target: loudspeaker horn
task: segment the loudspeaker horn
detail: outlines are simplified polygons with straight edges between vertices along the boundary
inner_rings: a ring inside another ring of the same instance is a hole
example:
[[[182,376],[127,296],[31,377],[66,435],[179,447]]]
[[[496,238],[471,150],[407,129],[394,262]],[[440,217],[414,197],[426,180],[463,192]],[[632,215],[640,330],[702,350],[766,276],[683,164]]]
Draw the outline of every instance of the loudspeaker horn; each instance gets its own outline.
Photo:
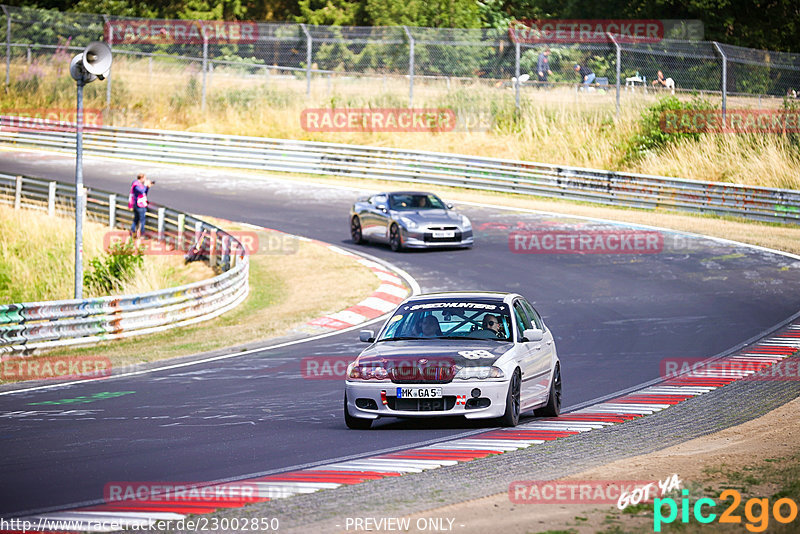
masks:
[[[84,67],[88,73],[96,75],[102,80],[106,74],[110,69],[112,62],[112,53],[111,49],[106,43],[98,41],[93,41],[84,49],[82,62]]]

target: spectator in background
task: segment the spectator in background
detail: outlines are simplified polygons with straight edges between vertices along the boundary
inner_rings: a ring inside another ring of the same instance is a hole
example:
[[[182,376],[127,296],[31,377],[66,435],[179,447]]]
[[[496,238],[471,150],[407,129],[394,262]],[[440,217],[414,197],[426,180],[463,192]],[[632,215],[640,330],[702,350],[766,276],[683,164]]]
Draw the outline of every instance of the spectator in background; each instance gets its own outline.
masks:
[[[155,183],[148,179],[144,173],[140,173],[132,183],[129,198],[129,208],[133,210],[133,222],[131,228],[131,235],[136,237],[136,246],[140,246],[141,237],[145,230],[146,214],[149,203],[147,196],[150,187]]]
[[[538,57],[537,68],[538,80],[544,87],[548,86],[544,83],[548,81],[548,75],[552,75],[552,72],[549,67],[549,56],[551,52],[549,48],[545,48],[545,50],[540,53]]]
[[[578,73],[581,78],[584,89],[594,82],[596,76],[594,72],[586,66],[582,66],[578,64],[574,64],[574,70]]]
[[[654,80],[652,82],[653,87],[657,87],[661,88],[663,87],[667,87],[667,85],[666,80],[662,71],[658,70],[657,74],[657,78]]]

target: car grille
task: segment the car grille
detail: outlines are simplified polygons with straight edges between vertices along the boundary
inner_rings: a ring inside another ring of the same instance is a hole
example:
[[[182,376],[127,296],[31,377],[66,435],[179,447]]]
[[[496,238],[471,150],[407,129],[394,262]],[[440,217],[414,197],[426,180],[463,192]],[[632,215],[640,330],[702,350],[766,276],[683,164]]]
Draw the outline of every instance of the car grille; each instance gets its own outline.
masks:
[[[449,362],[440,365],[435,363],[412,365],[404,365],[393,367],[389,369],[389,376],[392,382],[402,384],[416,383],[427,384],[437,384],[448,383],[452,381],[454,376],[454,372],[453,365]]]
[[[428,228],[428,230],[450,230],[455,232],[453,237],[445,238],[434,238],[432,232],[425,232],[423,239],[426,242],[440,243],[443,242],[460,242],[462,239],[462,233],[454,227],[444,227],[440,228]]]
[[[396,397],[386,397],[388,409],[400,411],[417,411],[424,412],[447,411],[454,408],[456,401],[456,396],[449,395],[438,399],[399,399]]]

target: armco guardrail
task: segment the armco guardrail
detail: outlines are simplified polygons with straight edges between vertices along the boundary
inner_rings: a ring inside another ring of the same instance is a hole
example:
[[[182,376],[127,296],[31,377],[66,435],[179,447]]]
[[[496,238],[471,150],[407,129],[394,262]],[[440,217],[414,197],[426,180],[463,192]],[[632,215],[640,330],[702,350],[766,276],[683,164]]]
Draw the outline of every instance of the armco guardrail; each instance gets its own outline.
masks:
[[[29,352],[60,346],[83,344],[156,332],[211,319],[231,309],[244,300],[249,290],[249,261],[244,247],[237,239],[215,226],[183,213],[163,207],[148,210],[146,230],[171,247],[182,250],[201,239],[209,244],[202,251],[209,264],[220,274],[210,279],[177,287],[135,295],[0,305],[0,352]],[[19,208],[44,210],[51,214],[59,212],[74,216],[74,209],[70,209],[75,197],[75,186],[33,178],[0,174],[0,202]],[[96,190],[87,190],[87,217],[114,227],[130,228],[133,213],[127,208],[127,197]]]
[[[475,156],[350,145],[237,136],[109,127],[99,127],[86,132],[84,136],[84,152],[90,154],[166,162],[377,179],[439,185],[571,199],[611,205],[653,209],[657,208],[717,214],[774,222],[800,222],[800,191],[716,183],[638,174],[633,174]],[[66,125],[16,117],[0,117],[0,142],[74,152],[75,135]]]

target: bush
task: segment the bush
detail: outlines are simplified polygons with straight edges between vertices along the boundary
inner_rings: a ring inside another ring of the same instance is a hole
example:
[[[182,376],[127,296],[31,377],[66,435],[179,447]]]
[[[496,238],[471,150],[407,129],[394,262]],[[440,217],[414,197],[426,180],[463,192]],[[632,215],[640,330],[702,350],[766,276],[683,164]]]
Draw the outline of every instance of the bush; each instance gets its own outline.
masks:
[[[782,111],[791,114],[796,114],[800,113],[800,102],[784,97],[781,108]],[[787,133],[787,138],[792,148],[796,150],[800,149],[800,135],[795,131]]]
[[[656,104],[644,110],[639,121],[639,131],[630,138],[622,163],[624,165],[641,158],[648,153],[661,149],[671,143],[686,139],[697,140],[704,134],[697,132],[665,132],[660,125],[663,112],[689,110],[713,110],[718,108],[707,100],[696,98],[688,102],[683,102],[672,95],[659,100]]]
[[[106,256],[89,259],[90,269],[84,273],[84,287],[92,293],[100,295],[108,295],[121,290],[123,284],[131,280],[137,270],[143,266],[143,250],[138,248],[131,242],[114,244],[110,247]]]

